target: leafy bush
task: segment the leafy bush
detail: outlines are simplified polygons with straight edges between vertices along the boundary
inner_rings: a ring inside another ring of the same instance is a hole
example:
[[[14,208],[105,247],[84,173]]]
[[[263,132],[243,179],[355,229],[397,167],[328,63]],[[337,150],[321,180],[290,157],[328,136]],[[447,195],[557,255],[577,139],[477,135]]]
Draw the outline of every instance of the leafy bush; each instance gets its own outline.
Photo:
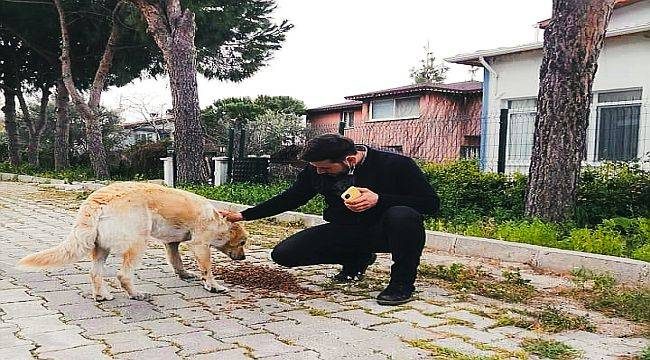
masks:
[[[583,168],[577,190],[577,204],[574,219],[578,226],[593,225],[600,223],[604,219],[619,217],[626,217],[630,218],[641,217],[650,218],[650,172],[643,170],[639,162],[625,163],[606,163],[599,167],[589,167]]]

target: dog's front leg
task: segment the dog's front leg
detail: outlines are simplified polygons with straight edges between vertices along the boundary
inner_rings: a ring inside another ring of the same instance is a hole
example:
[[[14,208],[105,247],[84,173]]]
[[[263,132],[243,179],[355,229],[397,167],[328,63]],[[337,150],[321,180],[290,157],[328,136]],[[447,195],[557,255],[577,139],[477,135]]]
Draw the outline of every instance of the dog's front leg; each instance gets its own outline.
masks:
[[[215,280],[213,276],[211,265],[210,249],[209,245],[205,244],[198,244],[189,242],[188,244],[190,249],[194,254],[199,268],[201,272],[202,277],[203,287],[207,290],[214,293],[225,292],[228,290],[227,288],[218,284]]]

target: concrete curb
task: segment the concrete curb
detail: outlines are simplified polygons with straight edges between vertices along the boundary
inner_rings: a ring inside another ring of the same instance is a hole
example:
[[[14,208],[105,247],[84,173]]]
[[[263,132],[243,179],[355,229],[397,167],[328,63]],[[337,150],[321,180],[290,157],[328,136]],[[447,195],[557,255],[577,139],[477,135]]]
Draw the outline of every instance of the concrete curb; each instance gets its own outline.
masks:
[[[541,246],[484,238],[466,236],[435,231],[426,230],[426,248],[458,255],[486,258],[504,261],[525,263],[542,270],[564,274],[569,273],[573,270],[583,268],[599,273],[610,273],[617,281],[646,286],[650,286],[650,263],[637,260],[597,254],[551,248]],[[286,212],[271,218],[281,221],[301,221],[308,227],[326,223],[320,216],[295,212]],[[252,207],[250,206],[215,200],[211,200],[215,207],[226,210],[240,211]]]
[[[426,230],[426,241],[425,246],[430,249],[458,255],[486,258],[504,261],[518,262],[528,264],[539,269],[559,273],[568,273],[575,269],[584,268],[599,273],[610,273],[617,281],[645,286],[650,286],[650,263],[636,260],[611,256],[558,249],[493,239],[466,236],[435,231]],[[98,183],[65,184],[63,180],[49,179],[30,176],[5,173],[0,173],[0,180],[9,181],[17,181],[44,184],[53,184],[45,186],[63,190],[95,190],[106,185]],[[296,212],[285,212],[270,218],[286,222],[301,222],[308,227],[326,223],[321,216]],[[216,200],[209,200],[219,209],[241,211],[252,206]]]

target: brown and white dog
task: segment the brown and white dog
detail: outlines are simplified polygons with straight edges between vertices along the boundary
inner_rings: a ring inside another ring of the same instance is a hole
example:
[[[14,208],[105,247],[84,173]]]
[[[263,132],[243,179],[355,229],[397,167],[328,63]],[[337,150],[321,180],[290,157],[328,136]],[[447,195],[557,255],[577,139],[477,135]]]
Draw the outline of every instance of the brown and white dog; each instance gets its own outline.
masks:
[[[103,283],[104,264],[109,253],[122,254],[122,266],[117,276],[122,287],[131,298],[140,300],[148,298],[148,294],[140,293],[134,290],[131,279],[133,271],[138,264],[149,242],[158,241],[165,244],[169,263],[180,278],[190,278],[196,276],[184,269],[178,250],[179,244],[183,241],[193,253],[201,273],[203,287],[210,292],[222,292],[228,289],[218,284],[213,277],[211,266],[210,245],[214,246],[234,260],[244,259],[244,248],[248,234],[238,223],[231,223],[221,216],[206,198],[184,191],[148,183],[124,182],[109,185],[94,192],[82,203],[75,223],[67,239],[57,246],[23,258],[18,263],[19,267],[51,268],[73,263],[90,253],[93,264],[90,273],[93,295],[96,301],[114,299]]]

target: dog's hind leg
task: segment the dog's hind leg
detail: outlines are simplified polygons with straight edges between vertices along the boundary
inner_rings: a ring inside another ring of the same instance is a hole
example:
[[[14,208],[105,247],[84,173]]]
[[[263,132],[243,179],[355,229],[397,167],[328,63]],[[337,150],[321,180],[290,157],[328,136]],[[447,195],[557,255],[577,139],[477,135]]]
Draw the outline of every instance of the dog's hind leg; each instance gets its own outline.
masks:
[[[196,279],[200,278],[198,275],[184,269],[182,261],[179,252],[179,242],[173,242],[171,243],[165,243],[166,251],[167,258],[169,263],[172,267],[177,275],[182,279]]]
[[[122,267],[118,273],[117,277],[122,287],[132,299],[139,300],[146,300],[150,298],[151,294],[137,292],[134,290],[132,280],[133,271],[137,265],[139,263],[146,248],[146,241],[138,241],[131,246],[122,254],[123,258]]]
[[[112,300],[114,297],[108,290],[104,284],[104,278],[103,280],[105,262],[110,251],[98,246],[95,246],[91,253],[92,265],[90,272],[93,298],[97,301]]]
[[[225,287],[218,284],[214,279],[211,264],[210,249],[209,245],[205,244],[194,244],[190,242],[188,245],[190,249],[194,254],[199,268],[201,272],[203,283],[203,287],[207,290],[214,293],[225,292],[229,290]]]

